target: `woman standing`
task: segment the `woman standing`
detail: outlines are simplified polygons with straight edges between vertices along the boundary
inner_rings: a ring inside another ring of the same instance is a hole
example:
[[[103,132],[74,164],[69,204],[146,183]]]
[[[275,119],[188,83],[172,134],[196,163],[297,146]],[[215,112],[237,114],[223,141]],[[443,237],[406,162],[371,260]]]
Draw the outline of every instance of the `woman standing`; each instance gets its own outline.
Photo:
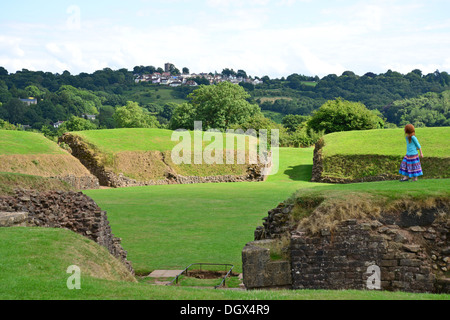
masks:
[[[419,155],[420,151],[420,157],[423,158],[423,155],[420,143],[419,142],[415,135],[415,129],[413,125],[409,124],[405,126],[405,131],[407,147],[407,152],[405,157],[404,157],[400,167],[399,173],[405,177],[400,180],[402,182],[407,181],[411,178],[413,178],[412,182],[413,181],[417,181],[419,176],[423,176]]]

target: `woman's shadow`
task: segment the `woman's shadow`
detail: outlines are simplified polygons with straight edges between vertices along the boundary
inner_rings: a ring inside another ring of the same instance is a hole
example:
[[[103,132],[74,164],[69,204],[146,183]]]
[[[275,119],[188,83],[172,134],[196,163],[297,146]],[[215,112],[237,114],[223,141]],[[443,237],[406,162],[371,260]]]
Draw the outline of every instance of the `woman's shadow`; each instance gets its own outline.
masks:
[[[287,170],[284,171],[284,175],[285,173],[291,180],[298,181],[310,181],[312,176],[312,165],[299,165],[297,166],[289,166]]]

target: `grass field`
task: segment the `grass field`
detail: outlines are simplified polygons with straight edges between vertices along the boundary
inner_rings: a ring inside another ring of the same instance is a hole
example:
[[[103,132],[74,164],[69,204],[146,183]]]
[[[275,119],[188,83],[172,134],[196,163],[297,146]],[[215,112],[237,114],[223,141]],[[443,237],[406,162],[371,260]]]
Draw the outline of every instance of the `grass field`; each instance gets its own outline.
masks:
[[[122,238],[122,245],[128,252],[128,258],[138,274],[145,274],[157,269],[181,269],[192,263],[227,263],[235,265],[234,272],[242,271],[241,253],[244,245],[253,240],[255,228],[261,224],[268,211],[284,200],[303,195],[318,194],[350,194],[360,192],[390,196],[404,194],[414,197],[422,197],[428,195],[448,194],[450,179],[430,180],[421,180],[417,183],[402,184],[395,181],[341,185],[311,183],[313,148],[302,149],[280,148],[279,171],[261,183],[236,183],[150,186],[115,189],[89,190],[84,192],[95,200],[100,207],[108,212],[108,219],[115,236]],[[151,286],[144,281],[136,282],[125,281],[121,273],[98,246],[75,234],[64,230],[29,228],[0,229],[0,299],[146,299],[169,300],[309,300],[313,299],[336,300],[432,299],[450,300],[450,295],[416,294],[398,292],[360,291],[349,290],[343,291],[313,290],[247,291],[203,289],[187,287]],[[87,266],[82,278],[82,290],[67,290],[67,266],[78,263]],[[120,140],[119,130],[116,137],[91,135],[91,139],[112,140],[104,146],[110,153],[134,143]],[[159,141],[139,141],[148,147],[165,149],[168,135]],[[99,274],[103,270],[110,270],[105,274]]]
[[[230,263],[236,266],[237,270],[241,270],[241,250],[246,243],[253,240],[254,229],[262,223],[262,219],[269,210],[288,197],[299,188],[309,184],[311,167],[312,149],[282,149],[279,173],[269,177],[265,183],[244,182],[240,183],[181,185],[170,185],[150,187],[136,187],[124,189],[92,190],[84,192],[90,196],[104,209],[108,211],[108,217],[117,235],[123,239],[123,246],[129,253],[129,257],[138,273],[149,272],[155,269],[167,268],[172,269],[183,268],[192,263],[200,262],[221,263]],[[289,167],[294,161],[302,164],[298,166]]]
[[[158,186],[85,191],[108,213],[114,235],[122,237],[122,244],[128,252],[128,257],[138,272],[148,272],[155,269],[184,267],[194,262],[233,263],[237,272],[241,267],[241,251],[246,242],[253,240],[253,231],[270,209],[299,189],[323,189],[325,193],[334,186],[310,183],[312,149],[297,149],[281,148],[280,171],[263,183],[242,183]],[[105,279],[94,272],[99,269],[92,268],[82,275],[81,290],[68,290],[65,284],[68,276],[65,272],[69,265],[83,262],[77,252],[84,251],[87,259],[104,266],[109,265],[108,259],[97,252],[95,247],[88,246],[89,241],[75,234],[62,230],[29,228],[0,229],[0,299],[146,299],[169,300],[259,300],[422,300],[448,300],[450,295],[416,294],[399,292],[307,290],[253,291],[218,290],[201,288],[154,286],[141,281],[137,283],[114,279]],[[396,191],[406,190],[407,186],[392,182],[372,184],[360,184],[353,189]],[[427,181],[425,188],[440,188]],[[414,185],[415,191],[420,192],[420,185]],[[114,272],[106,276],[118,275]]]

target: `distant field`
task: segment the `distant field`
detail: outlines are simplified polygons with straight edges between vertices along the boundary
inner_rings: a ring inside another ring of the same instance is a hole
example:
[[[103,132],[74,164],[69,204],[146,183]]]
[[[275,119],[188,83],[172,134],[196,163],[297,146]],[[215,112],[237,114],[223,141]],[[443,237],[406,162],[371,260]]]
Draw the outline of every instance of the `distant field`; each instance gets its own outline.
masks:
[[[135,86],[132,90],[123,92],[123,94],[128,100],[138,102],[141,106],[145,106],[151,103],[156,104],[163,105],[168,102],[181,104],[188,101],[184,99],[176,98],[172,95],[173,89],[168,86],[159,86],[156,85],[147,87],[143,86]]]
[[[259,99],[261,103],[268,102],[272,102],[272,103],[276,101],[277,100],[288,100],[290,101],[294,99],[291,97],[280,96],[276,97],[271,97],[271,96],[269,97],[260,97],[256,98]]]
[[[277,112],[266,110],[262,110],[263,115],[267,118],[268,118],[277,123],[280,124],[282,123],[282,119],[286,116],[284,114]]]

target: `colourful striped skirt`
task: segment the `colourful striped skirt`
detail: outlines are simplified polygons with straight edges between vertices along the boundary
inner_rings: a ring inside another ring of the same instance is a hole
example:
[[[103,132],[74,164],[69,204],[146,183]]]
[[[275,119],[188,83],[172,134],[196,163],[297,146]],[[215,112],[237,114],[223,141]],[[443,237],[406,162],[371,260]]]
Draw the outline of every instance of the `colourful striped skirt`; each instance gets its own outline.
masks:
[[[420,161],[419,155],[418,154],[416,155],[410,155],[412,156],[407,155],[404,157],[400,167],[399,173],[405,176],[407,176],[411,178],[414,177],[422,176],[423,174]]]

